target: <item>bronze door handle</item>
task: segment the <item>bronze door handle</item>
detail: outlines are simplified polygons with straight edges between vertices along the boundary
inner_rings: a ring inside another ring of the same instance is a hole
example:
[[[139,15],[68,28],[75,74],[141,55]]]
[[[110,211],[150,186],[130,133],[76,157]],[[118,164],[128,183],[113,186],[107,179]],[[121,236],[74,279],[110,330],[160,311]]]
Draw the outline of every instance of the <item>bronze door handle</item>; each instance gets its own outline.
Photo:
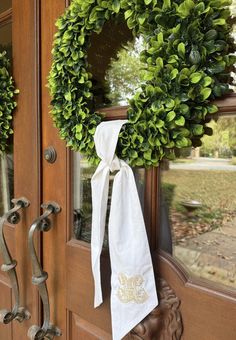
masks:
[[[22,197],[22,198],[12,200],[14,207],[3,215],[0,220],[0,249],[4,262],[1,267],[1,271],[7,272],[10,279],[15,301],[15,304],[11,312],[5,309],[0,311],[0,322],[7,324],[14,320],[21,322],[30,318],[30,314],[24,307],[20,307],[20,300],[19,287],[16,269],[17,264],[16,260],[13,260],[5,240],[4,233],[4,226],[6,222],[14,225],[20,223],[20,215],[18,211],[21,209],[28,207],[30,203],[27,199]]]
[[[29,250],[31,258],[32,264],[32,283],[37,286],[43,305],[44,321],[42,326],[40,327],[36,325],[31,326],[28,331],[28,336],[31,340],[35,340],[52,339],[56,336],[62,335],[61,330],[55,326],[50,323],[50,308],[48,292],[47,288],[46,281],[48,277],[48,273],[43,271],[42,267],[37,256],[33,238],[36,230],[43,232],[49,231],[52,227],[52,223],[48,216],[59,213],[61,210],[60,206],[54,202],[49,202],[41,205],[44,210],[43,214],[34,221],[29,231],[28,242]]]

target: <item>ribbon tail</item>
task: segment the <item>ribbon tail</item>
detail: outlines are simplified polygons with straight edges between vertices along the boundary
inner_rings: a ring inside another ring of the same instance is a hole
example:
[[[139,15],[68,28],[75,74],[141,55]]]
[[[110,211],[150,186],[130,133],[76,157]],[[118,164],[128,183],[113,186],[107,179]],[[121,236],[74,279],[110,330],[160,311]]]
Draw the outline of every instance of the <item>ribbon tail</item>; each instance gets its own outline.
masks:
[[[109,248],[110,252],[112,273],[111,284],[111,308],[112,318],[113,340],[120,340],[128,333],[152,311],[158,304],[153,266],[141,207],[133,173],[130,167],[123,161],[121,161],[121,168],[114,178],[112,198],[109,223]]]
[[[91,182],[92,192],[92,204],[93,208],[92,217],[92,224],[91,247],[92,267],[92,271],[94,279],[94,308],[98,307],[103,301],[101,283],[100,258],[101,252],[102,250],[105,231],[105,227],[107,206],[109,186],[109,168],[105,163],[101,162],[92,178]]]
[[[144,306],[144,308],[140,308],[139,314],[131,320],[129,320],[122,324],[118,322],[123,322],[124,322],[124,318],[121,318],[120,321],[119,321],[119,317],[118,313],[113,313],[112,318],[113,316],[113,320],[116,317],[115,321],[116,323],[112,328],[113,337],[111,338],[114,340],[120,340],[124,338],[126,336],[141,322],[153,311],[156,306],[157,308],[158,302],[157,297],[154,297],[154,299],[148,306]],[[134,306],[130,305],[129,307],[130,309]]]

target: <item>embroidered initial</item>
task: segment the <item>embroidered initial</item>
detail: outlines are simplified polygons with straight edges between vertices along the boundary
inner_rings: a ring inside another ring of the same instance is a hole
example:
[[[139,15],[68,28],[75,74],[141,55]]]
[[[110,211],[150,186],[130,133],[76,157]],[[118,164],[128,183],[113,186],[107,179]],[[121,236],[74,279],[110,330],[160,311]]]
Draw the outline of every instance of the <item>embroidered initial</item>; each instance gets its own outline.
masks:
[[[124,274],[123,273],[119,274],[118,278],[120,285],[117,295],[120,301],[124,303],[134,302],[137,303],[143,303],[148,299],[148,295],[145,290],[142,286],[144,281],[143,277],[141,275],[137,275],[129,278]]]

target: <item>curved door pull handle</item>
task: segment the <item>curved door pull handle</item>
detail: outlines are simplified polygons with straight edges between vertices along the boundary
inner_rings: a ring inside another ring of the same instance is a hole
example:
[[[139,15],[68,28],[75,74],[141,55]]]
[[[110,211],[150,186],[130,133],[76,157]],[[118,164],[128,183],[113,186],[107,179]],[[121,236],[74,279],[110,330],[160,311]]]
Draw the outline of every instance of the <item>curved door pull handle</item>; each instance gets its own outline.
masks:
[[[3,231],[5,223],[7,222],[11,224],[18,224],[20,221],[20,215],[18,211],[29,206],[30,202],[26,198],[22,197],[22,198],[12,200],[14,207],[3,215],[0,219],[0,249],[4,262],[1,267],[1,271],[7,272],[10,279],[13,292],[15,300],[15,304],[11,312],[5,309],[0,311],[0,322],[7,324],[14,320],[21,322],[30,318],[30,314],[24,307],[20,307],[20,303],[19,288],[18,280],[16,272],[16,268],[17,264],[16,260],[13,260],[7,246]]]
[[[45,212],[38,218],[34,222],[31,227],[29,231],[28,242],[29,248],[32,264],[32,273],[33,271],[32,282],[33,284],[38,286],[39,293],[43,304],[44,320],[42,327],[37,326],[35,325],[30,327],[28,331],[28,337],[32,340],[52,339],[56,336],[62,335],[61,330],[55,326],[50,323],[50,309],[48,292],[46,282],[48,276],[47,272],[44,272],[37,256],[35,248],[34,243],[33,237],[36,230],[43,232],[47,232],[52,228],[52,224],[49,218],[50,215],[59,213],[61,209],[57,203],[53,202],[49,202],[41,205]]]

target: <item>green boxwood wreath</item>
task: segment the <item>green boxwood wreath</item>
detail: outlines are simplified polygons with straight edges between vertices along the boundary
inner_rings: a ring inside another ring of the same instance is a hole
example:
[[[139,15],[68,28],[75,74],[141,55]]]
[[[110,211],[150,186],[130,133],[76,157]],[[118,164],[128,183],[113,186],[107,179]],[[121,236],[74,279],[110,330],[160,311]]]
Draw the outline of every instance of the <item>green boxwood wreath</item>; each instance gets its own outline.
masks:
[[[12,116],[12,112],[16,106],[16,103],[14,99],[14,95],[20,91],[15,90],[13,80],[9,72],[10,67],[10,63],[6,55],[5,51],[0,54],[0,154],[6,150],[8,138],[13,132],[11,125]]]
[[[144,84],[129,102],[128,122],[120,133],[117,149],[118,156],[126,160],[133,166],[157,166],[163,157],[172,158],[176,148],[201,145],[200,138],[205,134],[212,133],[206,124],[210,119],[210,115],[218,111],[217,107],[209,101],[223,95],[229,91],[230,70],[236,59],[232,54],[233,43],[230,34],[230,26],[227,21],[230,16],[229,6],[232,1],[224,0],[174,0],[74,0],[57,22],[58,31],[55,36],[53,51],[53,62],[49,78],[49,85],[52,97],[52,114],[55,124],[59,128],[61,137],[67,141],[67,146],[86,155],[91,162],[96,163],[97,159],[93,138],[96,127],[102,120],[102,115],[90,110],[89,106],[92,96],[92,76],[88,71],[87,51],[90,44],[90,36],[92,32],[100,33],[106,21],[122,16],[135,37],[142,34],[148,46],[139,56],[146,66],[143,75]]]

